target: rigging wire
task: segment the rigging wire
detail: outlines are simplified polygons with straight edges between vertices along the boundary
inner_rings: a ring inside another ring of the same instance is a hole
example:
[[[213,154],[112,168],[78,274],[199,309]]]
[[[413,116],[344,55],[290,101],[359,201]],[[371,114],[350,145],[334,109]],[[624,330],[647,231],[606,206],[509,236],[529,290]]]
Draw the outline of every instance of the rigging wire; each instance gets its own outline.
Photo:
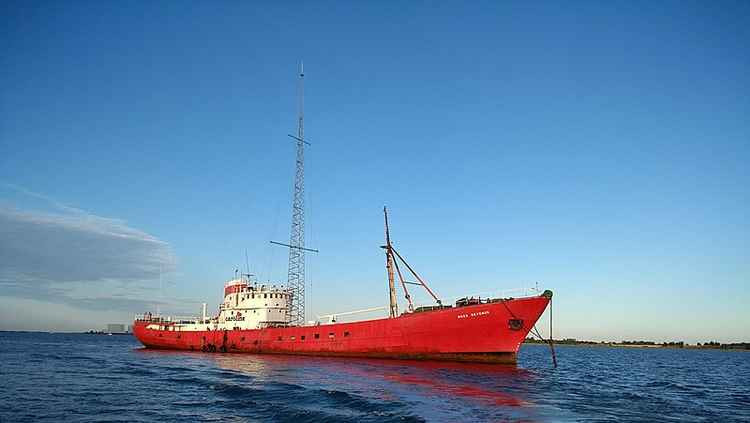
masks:
[[[257,280],[262,283],[265,279],[271,280],[271,274],[273,271],[275,259],[275,253],[276,249],[271,246],[267,247],[266,262],[265,268],[260,273]],[[273,221],[270,233],[267,239],[274,239],[276,236],[281,210],[281,198],[276,198],[275,211],[272,217]]]
[[[311,242],[310,245],[317,245],[315,238],[315,234],[313,230],[313,210],[311,197],[312,197],[310,190],[306,190],[305,193],[307,197],[306,209],[306,237],[308,234]],[[306,276],[307,280],[304,282],[307,284],[305,298],[305,303],[312,293],[313,279],[312,275],[315,272],[311,272],[312,268],[311,263],[306,263]],[[303,315],[303,323],[306,321]],[[306,309],[306,303],[305,305],[305,311]]]
[[[552,334],[552,300],[551,297],[549,302],[550,320],[550,334],[549,339],[546,339],[541,335],[536,327],[536,324],[532,327],[529,333],[537,337],[541,341],[547,343],[550,347],[553,363],[554,368],[557,368],[557,364],[556,355],[554,348]],[[504,305],[506,309],[509,313],[514,319],[523,321],[516,316],[512,311],[507,304],[505,299],[500,299],[500,302]]]

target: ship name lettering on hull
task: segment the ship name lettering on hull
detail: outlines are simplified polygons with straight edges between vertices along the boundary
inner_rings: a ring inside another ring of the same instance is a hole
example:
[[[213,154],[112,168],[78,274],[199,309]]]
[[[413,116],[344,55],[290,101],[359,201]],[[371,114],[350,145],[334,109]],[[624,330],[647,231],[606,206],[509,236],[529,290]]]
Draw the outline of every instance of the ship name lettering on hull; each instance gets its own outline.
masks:
[[[478,311],[480,312],[476,312],[461,314],[457,315],[457,318],[460,319],[471,317],[475,317],[484,315],[488,315],[491,313],[488,311]]]

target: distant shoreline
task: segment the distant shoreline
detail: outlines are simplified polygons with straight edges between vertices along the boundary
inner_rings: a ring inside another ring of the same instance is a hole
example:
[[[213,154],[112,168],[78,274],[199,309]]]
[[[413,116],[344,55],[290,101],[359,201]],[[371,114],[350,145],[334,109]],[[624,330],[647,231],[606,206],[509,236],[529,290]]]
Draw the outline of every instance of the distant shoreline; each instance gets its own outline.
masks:
[[[83,334],[96,335],[132,335],[132,333],[130,332],[116,332],[96,331],[85,331],[87,332],[82,332]]]
[[[0,333],[34,333],[57,334],[67,334],[98,335],[133,335],[133,332],[116,332],[94,331],[55,331],[33,330],[0,330]]]
[[[703,350],[713,349],[718,350],[727,350],[750,351],[750,342],[734,343],[730,343],[724,344],[712,341],[705,343],[689,344],[682,342],[672,342],[658,343],[650,341],[623,341],[619,342],[609,341],[603,341],[599,342],[571,339],[553,340],[554,345],[586,346],[597,347],[639,348],[660,349],[680,349]],[[549,341],[546,340],[542,341],[535,339],[527,338],[523,344],[539,344],[546,345]]]

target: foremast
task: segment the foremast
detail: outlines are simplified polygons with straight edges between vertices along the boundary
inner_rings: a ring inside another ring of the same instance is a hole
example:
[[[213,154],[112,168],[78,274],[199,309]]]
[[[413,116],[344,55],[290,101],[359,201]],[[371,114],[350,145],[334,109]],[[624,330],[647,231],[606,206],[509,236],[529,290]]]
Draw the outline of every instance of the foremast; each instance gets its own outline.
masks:
[[[394,276],[394,264],[393,249],[390,241],[387,210],[385,206],[383,209],[385,221],[385,233],[386,243],[385,247],[386,259],[386,266],[388,275],[389,293],[390,306],[389,309],[389,314],[391,318],[398,316],[398,302],[397,304]],[[406,296],[411,308],[411,300],[407,291]]]
[[[398,316],[398,303],[397,303],[394,273],[394,268],[398,276],[408,304],[408,313],[414,312],[414,305],[410,294],[407,285],[416,285],[421,286],[431,295],[441,309],[442,307],[442,302],[426,283],[405,260],[392,245],[390,235],[388,220],[387,207],[383,208],[385,223],[385,231],[386,245],[380,247],[385,250],[386,256],[386,266],[388,275],[390,311],[389,316],[393,318]],[[418,282],[411,282],[405,280],[398,264],[399,261],[403,263],[412,275],[416,278]]]

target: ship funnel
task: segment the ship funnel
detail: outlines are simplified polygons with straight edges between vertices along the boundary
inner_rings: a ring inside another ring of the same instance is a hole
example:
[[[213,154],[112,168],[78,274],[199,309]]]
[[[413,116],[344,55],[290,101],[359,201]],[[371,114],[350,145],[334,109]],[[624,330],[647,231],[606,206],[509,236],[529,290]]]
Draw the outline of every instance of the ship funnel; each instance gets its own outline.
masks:
[[[201,318],[204,323],[207,319],[207,305],[206,303],[202,303],[202,309]]]

